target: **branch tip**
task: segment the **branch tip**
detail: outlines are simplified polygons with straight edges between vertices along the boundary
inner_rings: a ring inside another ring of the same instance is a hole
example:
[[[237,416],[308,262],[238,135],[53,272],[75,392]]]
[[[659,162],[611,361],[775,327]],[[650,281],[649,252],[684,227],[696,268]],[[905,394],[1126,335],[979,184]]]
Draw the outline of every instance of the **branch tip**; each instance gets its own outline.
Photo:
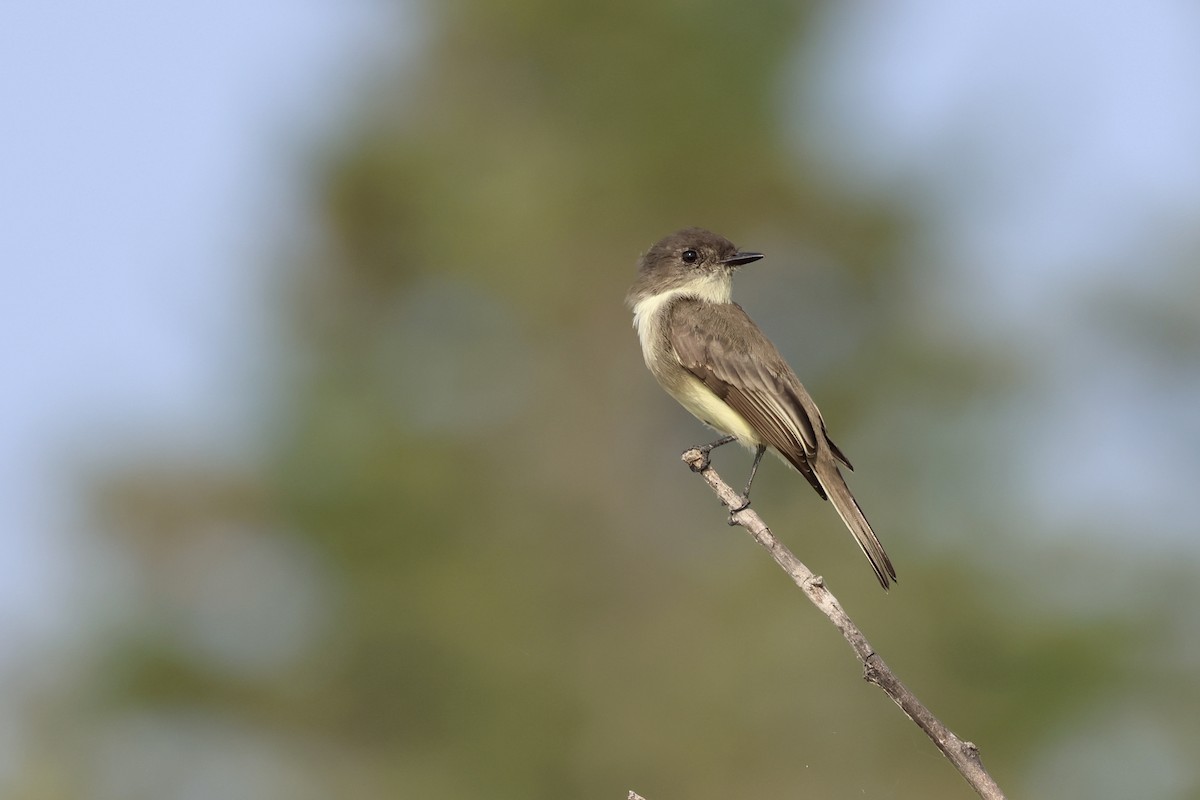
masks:
[[[705,451],[698,447],[693,447],[682,453],[681,458],[689,467],[693,472],[698,473],[702,472],[708,469],[710,465],[709,454]]]

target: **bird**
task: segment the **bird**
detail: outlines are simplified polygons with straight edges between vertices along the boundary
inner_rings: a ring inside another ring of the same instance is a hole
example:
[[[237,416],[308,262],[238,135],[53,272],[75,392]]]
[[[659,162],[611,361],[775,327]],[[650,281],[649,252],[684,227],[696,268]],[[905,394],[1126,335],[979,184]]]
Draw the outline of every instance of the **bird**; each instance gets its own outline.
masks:
[[[636,279],[626,297],[647,367],[662,388],[701,422],[725,435],[700,449],[703,453],[735,441],[754,451],[754,460],[740,507],[731,510],[731,516],[749,506],[750,488],[766,450],[770,450],[805,477],[820,497],[830,501],[869,561],[878,580],[885,591],[897,579],[894,566],[843,477],[840,466],[853,471],[852,463],[829,437],[821,411],[782,355],[739,304],[732,301],[732,278],[736,269],[764,258],[762,253],[738,250],[726,237],[692,226],[663,237],[640,257]]]

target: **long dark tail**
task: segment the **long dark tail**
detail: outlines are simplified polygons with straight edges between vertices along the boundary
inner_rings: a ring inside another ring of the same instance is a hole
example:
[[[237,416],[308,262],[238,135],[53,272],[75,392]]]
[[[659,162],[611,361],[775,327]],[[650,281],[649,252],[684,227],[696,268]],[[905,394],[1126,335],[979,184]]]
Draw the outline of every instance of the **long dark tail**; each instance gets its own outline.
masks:
[[[811,468],[826,495],[870,562],[882,587],[887,590],[891,582],[897,579],[896,572],[887,554],[831,457],[817,456]]]

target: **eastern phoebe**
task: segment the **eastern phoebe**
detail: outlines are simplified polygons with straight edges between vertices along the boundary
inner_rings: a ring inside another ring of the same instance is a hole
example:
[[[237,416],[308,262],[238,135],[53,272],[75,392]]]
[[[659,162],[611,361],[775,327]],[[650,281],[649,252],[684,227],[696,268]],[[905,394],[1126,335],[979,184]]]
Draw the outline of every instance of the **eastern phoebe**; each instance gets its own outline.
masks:
[[[879,582],[886,590],[897,573],[840,473],[838,462],[853,470],[849,461],[828,436],[820,411],[783,357],[741,307],[731,301],[732,273],[739,267],[763,258],[761,253],[740,251],[725,238],[700,228],[686,228],[662,239],[641,257],[637,279],[627,295],[646,364],[661,386],[697,419],[728,435],[700,449],[706,452],[735,440],[756,452],[741,506],[730,513],[748,507],[750,486],[768,446],[803,475],[822,498],[829,499],[871,563]]]

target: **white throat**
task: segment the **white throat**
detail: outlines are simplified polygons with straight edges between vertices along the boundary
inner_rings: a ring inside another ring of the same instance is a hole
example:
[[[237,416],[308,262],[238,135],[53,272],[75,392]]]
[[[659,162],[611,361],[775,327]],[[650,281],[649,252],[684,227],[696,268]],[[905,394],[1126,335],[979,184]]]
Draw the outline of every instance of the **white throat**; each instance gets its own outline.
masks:
[[[732,282],[729,276],[725,275],[697,281],[685,286],[671,289],[644,298],[636,302],[633,307],[633,324],[638,334],[644,358],[649,366],[651,353],[662,323],[662,313],[673,300],[680,297],[691,297],[706,302],[724,304],[731,302]]]

